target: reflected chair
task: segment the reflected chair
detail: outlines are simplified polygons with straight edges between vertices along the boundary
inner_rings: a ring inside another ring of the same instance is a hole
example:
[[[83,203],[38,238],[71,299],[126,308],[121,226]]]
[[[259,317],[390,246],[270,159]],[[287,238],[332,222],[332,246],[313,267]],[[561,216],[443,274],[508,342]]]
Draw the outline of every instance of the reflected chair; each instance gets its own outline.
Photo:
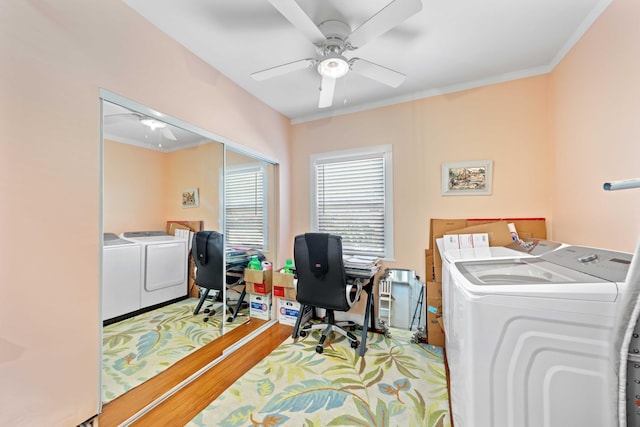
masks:
[[[316,348],[316,352],[323,353],[325,340],[332,332],[345,336],[349,341],[352,348],[357,348],[359,344],[358,339],[354,334],[346,329],[354,330],[356,326],[354,322],[335,322],[335,311],[348,311],[359,299],[362,288],[362,280],[349,281],[344,268],[341,237],[324,233],[307,233],[295,237],[294,244],[294,258],[298,280],[297,289],[297,300],[301,305],[298,318],[292,335],[294,339],[299,335],[304,337],[312,330],[323,330],[321,337]],[[326,309],[324,323],[301,325],[307,307]],[[366,339],[366,326],[363,330],[362,344],[359,353],[364,356]],[[371,304],[368,304],[364,324],[366,325]]]
[[[224,252],[224,242],[223,235],[216,231],[200,231],[194,234],[192,245],[192,254],[196,267],[195,284],[204,290],[201,294],[200,300],[194,311],[194,315],[197,315],[208,297],[211,290],[218,291],[219,295],[223,295],[223,289],[227,285],[228,279],[226,274],[223,254]],[[234,320],[246,294],[246,289],[243,289],[234,311],[230,309],[231,315],[228,319],[229,323]],[[203,311],[209,316],[204,317],[203,321],[207,322],[210,316],[215,315],[215,310],[207,308]],[[237,284],[237,280],[233,280],[233,284]]]

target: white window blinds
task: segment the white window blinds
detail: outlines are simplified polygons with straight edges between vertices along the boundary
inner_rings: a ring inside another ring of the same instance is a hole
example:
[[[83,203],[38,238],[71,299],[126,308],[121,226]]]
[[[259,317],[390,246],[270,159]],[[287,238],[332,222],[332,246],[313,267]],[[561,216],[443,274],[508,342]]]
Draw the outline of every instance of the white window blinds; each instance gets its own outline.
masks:
[[[265,191],[264,170],[260,167],[236,169],[228,168],[225,181],[225,238],[227,247],[249,247],[261,250],[266,250],[265,244],[267,217],[265,198]]]
[[[383,258],[389,255],[387,240],[390,233],[387,220],[388,210],[387,177],[385,153],[378,152],[367,155],[345,156],[334,158],[318,158],[314,161],[315,171],[315,189],[314,194],[315,230],[342,236],[343,249],[346,253],[377,256]]]

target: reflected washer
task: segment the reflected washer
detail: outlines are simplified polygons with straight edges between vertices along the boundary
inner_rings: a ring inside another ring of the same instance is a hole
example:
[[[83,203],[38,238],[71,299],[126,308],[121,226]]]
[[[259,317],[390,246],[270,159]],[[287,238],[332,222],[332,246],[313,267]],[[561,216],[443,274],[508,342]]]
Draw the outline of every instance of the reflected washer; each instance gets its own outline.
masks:
[[[188,290],[187,259],[187,253],[188,241],[167,234],[161,231],[139,231],[122,233],[121,237],[140,244],[142,251],[140,267],[142,276],[141,299],[141,309],[187,296]]]
[[[137,243],[120,238],[115,233],[104,233],[103,243],[102,286],[102,320],[108,320],[140,309],[142,280],[141,265],[141,246]]]
[[[456,319],[451,326],[452,336],[447,345],[447,357],[450,370],[452,414],[456,427],[477,426],[505,427],[510,426],[554,426],[615,425],[617,399],[610,392],[614,376],[608,359],[619,287],[623,286],[631,259],[630,254],[576,246],[568,246],[539,257],[483,261],[464,261],[451,265],[451,316]]]

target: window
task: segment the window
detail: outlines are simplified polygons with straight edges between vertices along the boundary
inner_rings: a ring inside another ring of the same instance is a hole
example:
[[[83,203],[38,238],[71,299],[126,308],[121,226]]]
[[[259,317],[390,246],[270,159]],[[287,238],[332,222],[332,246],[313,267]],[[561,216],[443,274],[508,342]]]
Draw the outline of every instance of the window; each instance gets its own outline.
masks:
[[[248,247],[263,250],[267,250],[267,216],[265,171],[263,165],[249,166],[244,165],[240,167],[227,167],[224,186],[225,198],[225,238],[227,247]]]
[[[393,259],[392,200],[392,154],[390,145],[365,149],[317,155],[311,157],[311,221],[313,230],[342,236],[343,251],[350,254],[375,256],[388,259]]]

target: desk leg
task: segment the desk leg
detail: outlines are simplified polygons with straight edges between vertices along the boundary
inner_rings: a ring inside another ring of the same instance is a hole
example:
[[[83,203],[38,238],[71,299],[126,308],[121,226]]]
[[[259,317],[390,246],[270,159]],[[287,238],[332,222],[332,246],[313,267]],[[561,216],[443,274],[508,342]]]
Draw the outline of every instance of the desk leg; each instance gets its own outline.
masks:
[[[373,331],[375,330],[374,323],[374,316],[372,316],[371,311],[373,304],[373,300],[372,289],[367,292],[367,306],[365,310],[365,316],[363,324],[363,328],[361,338],[361,342],[360,346],[359,351],[360,356],[364,356],[366,349],[366,345],[368,330],[369,320],[371,323],[371,330]]]
[[[243,290],[236,304],[235,309],[230,308],[231,316],[226,320],[229,322],[233,322],[237,316],[243,302],[246,295],[246,283],[244,288],[243,286]]]

